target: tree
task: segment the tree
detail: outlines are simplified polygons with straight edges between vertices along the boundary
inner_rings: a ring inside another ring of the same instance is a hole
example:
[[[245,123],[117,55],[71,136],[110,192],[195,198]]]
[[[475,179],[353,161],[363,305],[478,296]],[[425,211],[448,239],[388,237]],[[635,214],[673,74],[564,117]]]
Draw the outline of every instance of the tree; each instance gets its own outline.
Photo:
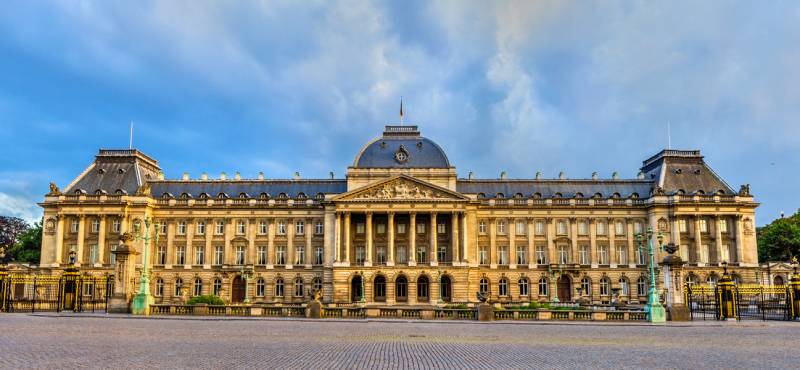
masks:
[[[36,222],[33,227],[29,227],[19,238],[19,241],[10,249],[9,253],[13,261],[17,262],[33,264],[38,264],[40,260],[42,236],[42,222]]]
[[[757,230],[758,236],[757,240],[759,257],[759,262],[776,261],[791,261],[793,257],[800,256],[800,211],[791,217],[781,218],[775,220],[769,224]]]
[[[6,250],[6,260],[10,260],[10,249],[17,244],[21,236],[28,228],[28,224],[22,219],[14,217],[0,216],[0,246]]]

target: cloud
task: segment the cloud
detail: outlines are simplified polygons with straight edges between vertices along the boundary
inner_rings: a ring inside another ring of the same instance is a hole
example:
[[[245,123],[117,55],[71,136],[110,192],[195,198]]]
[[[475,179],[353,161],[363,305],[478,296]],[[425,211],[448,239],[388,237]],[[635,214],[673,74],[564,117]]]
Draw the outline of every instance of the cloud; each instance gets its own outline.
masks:
[[[30,199],[14,196],[1,192],[0,193],[0,215],[16,217],[21,218],[30,224],[40,221],[42,216],[42,211],[35,202]]]

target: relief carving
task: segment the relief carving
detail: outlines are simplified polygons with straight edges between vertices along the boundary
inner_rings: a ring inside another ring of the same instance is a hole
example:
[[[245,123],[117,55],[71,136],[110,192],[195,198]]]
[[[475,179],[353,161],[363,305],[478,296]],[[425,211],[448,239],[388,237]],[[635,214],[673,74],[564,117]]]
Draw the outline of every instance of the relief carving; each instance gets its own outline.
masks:
[[[357,196],[360,199],[424,199],[447,198],[452,198],[449,195],[432,189],[428,189],[404,180],[398,180],[384,184],[379,187],[365,191]]]

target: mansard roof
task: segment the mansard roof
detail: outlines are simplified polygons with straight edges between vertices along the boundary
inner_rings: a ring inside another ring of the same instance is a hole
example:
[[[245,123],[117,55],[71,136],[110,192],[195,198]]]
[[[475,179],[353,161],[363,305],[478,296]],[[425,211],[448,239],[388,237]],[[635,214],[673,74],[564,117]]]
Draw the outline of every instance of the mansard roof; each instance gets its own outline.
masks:
[[[735,195],[731,187],[706,164],[699,150],[673,150],[665,149],[644,161],[642,169],[646,178],[652,180],[668,194],[674,194],[680,192],[687,194],[693,194],[699,191],[709,195],[721,192],[725,195]]]
[[[517,193],[527,198],[537,194],[544,198],[550,198],[558,194],[563,198],[573,198],[580,193],[585,198],[590,198],[598,193],[604,198],[608,198],[617,193],[622,198],[627,198],[633,195],[643,198],[649,197],[654,182],[647,180],[564,180],[548,179],[544,180],[516,179],[501,180],[485,179],[458,179],[456,190],[461,193],[472,194],[482,194],[486,197],[492,198],[502,193],[505,198],[511,198]]]
[[[81,192],[87,194],[93,194],[97,192],[112,194],[120,192],[132,194],[145,182],[156,179],[161,170],[156,161],[143,153],[135,149],[115,150],[101,149],[93,163],[70,184],[65,189],[65,193]]]
[[[235,197],[243,193],[255,198],[264,193],[274,198],[283,193],[289,198],[297,198],[301,193],[312,199],[317,194],[338,194],[346,191],[346,181],[341,179],[303,179],[299,180],[190,180],[186,181],[180,180],[162,180],[150,181],[152,197],[159,197],[165,193],[172,194],[176,196],[186,193],[192,197],[196,198],[205,193],[214,198],[219,194],[223,193],[230,197]]]

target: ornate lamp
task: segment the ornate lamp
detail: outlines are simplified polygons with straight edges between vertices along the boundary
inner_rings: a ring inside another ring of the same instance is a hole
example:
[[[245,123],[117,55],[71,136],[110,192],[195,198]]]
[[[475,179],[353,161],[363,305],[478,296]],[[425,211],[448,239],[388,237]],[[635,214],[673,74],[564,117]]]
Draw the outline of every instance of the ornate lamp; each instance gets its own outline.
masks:
[[[144,241],[142,263],[142,270],[140,280],[139,291],[133,299],[132,313],[135,314],[149,315],[150,309],[150,305],[153,304],[153,298],[150,293],[149,280],[149,271],[148,267],[149,261],[149,252],[151,245],[151,240],[158,244],[159,232],[161,224],[157,222],[153,223],[150,218],[146,218],[142,221],[137,218],[133,224],[134,231],[133,236],[135,240],[140,240]],[[150,233],[150,228],[151,224],[155,228],[152,237]]]
[[[649,265],[650,285],[648,295],[648,302],[645,307],[645,309],[649,314],[650,322],[655,323],[666,322],[666,313],[665,309],[661,303],[658,291],[656,288],[656,271],[653,242],[653,232],[652,227],[648,227],[647,232],[649,259]],[[663,236],[660,232],[657,237],[660,249],[663,242]]]

